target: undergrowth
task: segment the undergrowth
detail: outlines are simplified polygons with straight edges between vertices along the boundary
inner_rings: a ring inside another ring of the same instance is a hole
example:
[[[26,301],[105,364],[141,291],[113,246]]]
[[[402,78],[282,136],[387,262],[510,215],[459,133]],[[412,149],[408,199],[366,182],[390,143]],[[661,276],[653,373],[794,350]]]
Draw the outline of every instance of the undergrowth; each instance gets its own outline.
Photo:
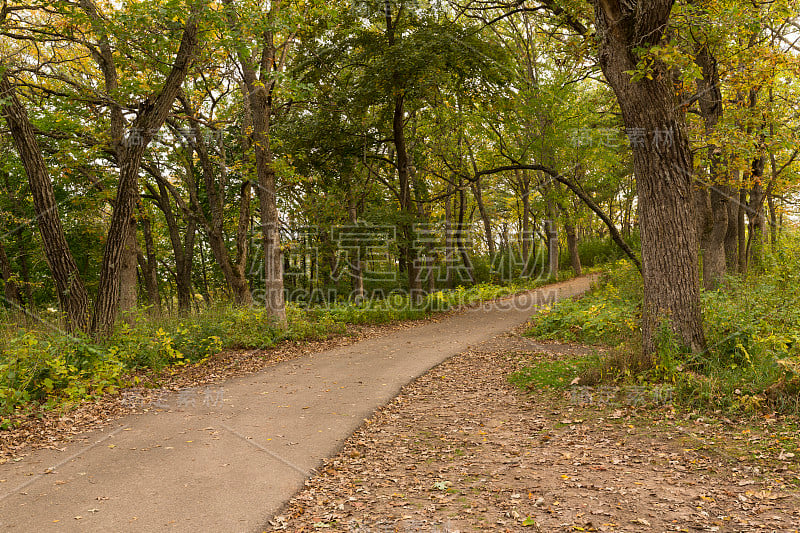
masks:
[[[559,302],[536,316],[527,334],[535,337],[596,345],[604,348],[605,356],[552,367],[537,362],[510,377],[513,383],[530,388],[548,383],[559,388],[574,386],[602,387],[619,386],[671,387],[670,400],[689,407],[744,413],[771,411],[800,413],[800,240],[787,238],[779,252],[764,259],[758,272],[751,271],[745,279],[738,277],[728,277],[717,291],[703,291],[701,298],[708,349],[704,353],[692,354],[682,349],[665,326],[659,332],[657,353],[647,361],[641,355],[640,303],[642,296],[641,276],[626,260],[616,263],[592,292],[579,299]]]
[[[215,354],[228,349],[262,349],[272,347],[284,340],[311,340],[344,333],[348,324],[376,324],[424,317],[432,313],[506,296],[544,284],[546,280],[527,280],[508,285],[481,284],[428,294],[420,302],[412,302],[407,295],[398,292],[386,298],[355,303],[340,301],[321,306],[287,305],[287,325],[280,327],[263,308],[220,305],[186,316],[153,317],[144,310],[119,323],[111,338],[95,341],[84,335],[69,335],[52,327],[15,327],[8,316],[0,340],[0,429],[14,424],[14,416],[41,409],[64,408],[87,399],[101,396],[132,385],[133,371],[154,370],[200,363]]]

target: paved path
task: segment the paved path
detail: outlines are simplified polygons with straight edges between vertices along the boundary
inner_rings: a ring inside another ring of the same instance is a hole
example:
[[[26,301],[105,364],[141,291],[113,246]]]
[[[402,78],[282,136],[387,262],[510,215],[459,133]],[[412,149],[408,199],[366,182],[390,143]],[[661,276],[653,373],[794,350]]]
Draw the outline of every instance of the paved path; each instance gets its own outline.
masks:
[[[363,420],[394,397],[403,385],[450,357],[526,321],[538,305],[587,290],[592,279],[583,277],[369,340],[281,363],[258,373],[224,382],[220,387],[162,399],[165,410],[128,416],[102,431],[89,432],[63,450],[39,450],[19,461],[0,465],[0,531],[185,531],[246,532],[267,529],[266,523],[301,486],[324,457],[332,456]]]

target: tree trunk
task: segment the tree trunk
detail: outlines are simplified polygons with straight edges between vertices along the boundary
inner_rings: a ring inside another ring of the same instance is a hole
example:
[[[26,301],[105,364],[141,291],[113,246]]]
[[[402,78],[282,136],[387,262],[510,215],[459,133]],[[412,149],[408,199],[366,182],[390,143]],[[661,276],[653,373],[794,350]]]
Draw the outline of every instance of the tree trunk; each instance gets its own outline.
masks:
[[[42,153],[25,109],[19,100],[9,80],[7,67],[2,64],[4,71],[0,80],[0,96],[2,96],[2,114],[8,126],[26,173],[47,261],[54,279],[58,300],[62,311],[65,315],[65,330],[70,331],[85,331],[88,325],[89,313],[89,301],[85,286],[79,274],[76,262],[68,246],[58,214],[58,209],[52,184]]]
[[[717,125],[723,114],[723,103],[716,60],[709,49],[707,43],[702,42],[696,54],[696,62],[702,69],[703,76],[697,82],[697,89],[699,105],[705,124],[705,133],[708,138],[709,182],[697,188],[700,221],[699,232],[701,249],[703,256],[703,283],[706,290],[713,290],[718,287],[726,272],[725,238],[728,231],[728,208],[730,189],[726,184],[727,178],[727,166],[722,155],[722,151],[712,140]]]
[[[135,215],[131,217],[127,227],[123,230],[127,232],[120,266],[119,285],[119,313],[131,326],[134,322],[138,299],[137,266],[140,252],[137,237],[137,223]]]
[[[400,225],[404,260],[408,277],[410,294],[415,301],[421,296],[422,288],[412,220],[415,214],[411,197],[411,186],[409,162],[404,129],[404,99],[402,95],[398,95],[395,99],[395,103],[393,119],[393,137],[395,148],[400,198],[401,221]]]
[[[551,279],[557,278],[559,266],[559,244],[556,211],[555,203],[552,198],[548,197],[547,202],[548,219],[545,222],[545,231],[548,255],[548,262],[547,277]]]
[[[186,312],[190,311],[193,298],[193,284],[192,280],[193,264],[196,234],[196,224],[193,218],[190,217],[187,222],[182,248],[182,262],[176,262],[176,288],[179,312]],[[210,299],[208,295],[207,282],[204,287],[206,298],[206,303],[210,305]]]
[[[722,184],[710,188],[699,187],[696,192],[698,204],[697,210],[700,221],[699,232],[703,263],[703,285],[706,290],[713,290],[718,287],[726,272],[726,262],[725,239],[728,229],[728,193]]]
[[[151,222],[149,218],[142,212],[141,223],[145,246],[145,254],[139,254],[139,263],[143,273],[146,291],[148,296],[148,302],[151,306],[151,313],[157,315],[161,315],[161,305],[158,284],[156,257],[156,253],[153,239]]]
[[[738,247],[739,235],[738,213],[740,208],[738,201],[734,200],[733,196],[738,189],[738,185],[740,180],[739,172],[735,171],[733,175],[732,182],[736,188],[732,187],[728,187],[729,196],[731,197],[727,204],[727,212],[728,222],[727,229],[724,241],[727,271],[731,273],[738,273],[739,263]]]
[[[357,246],[351,254],[351,275],[353,279],[353,298],[356,303],[360,303],[364,298],[365,293],[364,286],[364,281],[362,263],[362,255],[363,249],[360,245],[360,243],[356,243]],[[355,227],[358,222],[358,217],[356,201],[353,197],[353,191],[349,191],[348,206],[348,212],[350,223]]]
[[[400,228],[402,237],[401,254],[404,258],[406,270],[408,274],[409,288],[412,299],[416,300],[421,296],[422,290],[421,279],[415,244],[415,238],[413,228],[414,212],[411,194],[411,173],[410,162],[405,134],[405,91],[401,85],[400,76],[395,70],[390,73],[392,85],[392,102],[393,106],[392,129],[398,177],[398,186],[401,217]],[[387,44],[391,47],[396,45],[395,22],[392,12],[392,2],[385,0],[385,19]]]
[[[425,230],[424,240],[422,248],[422,257],[420,261],[420,266],[421,276],[426,282],[425,289],[429,294],[436,290],[436,282],[434,274],[434,259],[436,251],[435,235],[430,224],[431,217],[429,208],[430,204],[424,201],[421,197],[421,193],[422,185],[416,180],[414,189],[417,206],[417,219],[427,224],[429,229]]]
[[[21,250],[19,253],[20,275],[22,280],[25,297],[25,306],[30,311],[34,309],[33,286],[30,276],[30,256],[28,250]]]
[[[447,195],[444,202],[445,212],[445,221],[444,225],[445,235],[445,256],[444,260],[445,272],[445,277],[444,281],[446,286],[452,290],[453,284],[452,267],[454,263],[453,230],[453,221],[451,197],[454,190],[449,181],[446,186],[446,191]]]
[[[569,221],[565,223],[565,231],[567,243],[567,246],[570,257],[571,266],[576,276],[580,276],[582,273],[582,267],[578,247],[578,240],[574,225]]]
[[[200,207],[195,205],[196,216],[203,221],[214,257],[222,272],[236,306],[249,306],[253,304],[253,299],[249,284],[245,274],[247,251],[247,229],[250,207],[250,183],[245,181],[240,191],[239,212],[236,243],[237,256],[233,261],[229,254],[224,229],[225,211],[225,194],[223,184],[217,178],[217,174],[206,143],[202,135],[197,135],[194,141],[194,147],[200,163],[210,216],[209,221]],[[188,159],[186,171],[188,175],[193,172],[192,162]],[[225,163],[223,160],[220,164],[220,177],[225,176]],[[185,102],[184,106],[188,113],[195,114]],[[188,156],[191,158],[191,149]]]
[[[637,70],[638,59],[636,49],[657,44],[661,41],[670,16],[673,0],[653,0],[642,5],[612,0],[596,0],[596,22],[599,41],[599,64],[617,97],[631,141],[639,202],[642,243],[644,297],[642,313],[643,347],[644,362],[651,363],[657,344],[660,326],[667,322],[679,341],[687,348],[698,354],[706,348],[700,309],[697,236],[693,213],[692,179],[693,163],[685,128],[685,118],[675,100],[669,72],[663,64],[654,62],[650,75],[635,83],[628,72]]]
[[[746,211],[748,215],[748,235],[746,251],[746,266],[748,270],[753,263],[760,264],[762,257],[764,236],[766,221],[764,210],[766,195],[763,184],[765,161],[764,155],[760,155],[751,162],[751,187]]]
[[[483,201],[482,189],[480,179],[471,182],[471,186],[478,208],[481,219],[483,223],[488,252],[490,260],[495,256],[495,244],[493,234],[491,221]]]
[[[747,190],[742,182],[739,192],[739,196],[737,216],[737,230],[738,268],[738,273],[745,274],[747,267],[747,238],[745,217],[747,202]]]
[[[771,194],[767,194],[767,203],[769,211],[770,229],[770,242],[771,250],[773,253],[777,250],[778,233],[779,224],[778,223],[777,210],[775,204],[775,197]]]
[[[522,219],[522,234],[521,238],[522,252],[522,275],[526,277],[529,273],[531,251],[533,238],[530,221],[530,180],[525,172],[521,172],[521,181],[522,211],[521,215]]]
[[[127,229],[133,212],[134,203],[131,195],[137,186],[139,170],[145,149],[165,121],[195,56],[198,46],[198,18],[196,11],[191,13],[185,26],[174,64],[157,95],[152,95],[141,104],[139,113],[132,124],[129,137],[117,152],[120,178],[104,251],[95,305],[90,328],[93,334],[103,336],[110,334],[115,322],[118,308],[121,266],[129,233]]]
[[[183,213],[186,218],[186,226],[184,235],[182,239],[172,206],[168,189],[169,182],[164,180],[157,168],[148,166],[148,171],[156,178],[158,191],[151,190],[151,194],[158,199],[157,204],[164,215],[175,262],[174,275],[175,279],[179,313],[190,312],[192,295],[192,276],[194,245],[196,229],[196,224],[194,215],[185,205],[182,209]],[[181,201],[176,190],[175,193],[176,201]]]
[[[263,40],[257,61],[251,56],[244,42],[237,43],[236,51],[246,93],[247,106],[252,127],[251,144],[254,151],[257,181],[263,250],[264,304],[270,316],[281,325],[286,325],[285,298],[283,280],[283,260],[280,242],[280,219],[277,207],[276,185],[276,177],[271,146],[271,132],[272,98],[277,84],[272,72],[278,68],[277,48],[274,43],[274,33],[268,29],[260,36]],[[231,0],[225,0],[230,9],[229,22],[232,30],[241,36],[240,23],[233,9]],[[280,4],[272,4],[267,18],[272,20],[276,10],[280,8]]]
[[[461,181],[459,184],[459,199],[458,222],[455,235],[456,245],[460,255],[467,274],[468,279],[470,283],[475,283],[474,270],[464,242],[464,229],[466,226],[465,220],[466,208],[466,192]]]

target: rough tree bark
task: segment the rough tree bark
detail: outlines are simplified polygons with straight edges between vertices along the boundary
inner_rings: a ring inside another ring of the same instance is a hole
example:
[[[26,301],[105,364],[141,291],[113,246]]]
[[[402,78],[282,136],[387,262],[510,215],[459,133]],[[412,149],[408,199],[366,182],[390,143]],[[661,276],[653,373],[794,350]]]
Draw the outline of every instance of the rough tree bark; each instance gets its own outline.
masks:
[[[187,20],[174,63],[158,94],[149,96],[140,106],[140,110],[132,123],[127,141],[122,143],[117,153],[120,177],[101,266],[97,297],[90,327],[91,333],[102,336],[110,334],[116,319],[118,308],[120,280],[120,269],[128,236],[127,228],[132,216],[134,205],[131,195],[137,186],[139,170],[144,152],[155,134],[164,123],[192,63],[198,48],[198,14],[199,8],[195,7]]]
[[[277,187],[270,133],[272,113],[273,96],[277,81],[274,73],[280,69],[282,64],[271,27],[266,28],[260,36],[262,40],[259,59],[253,59],[244,42],[239,42],[235,48],[245,89],[249,116],[252,126],[251,144],[254,152],[257,181],[257,196],[259,201],[264,259],[264,282],[265,286],[264,303],[269,314],[282,326],[286,323],[285,301],[283,279],[283,260],[280,242],[280,218],[277,206]],[[239,19],[231,0],[224,0],[228,10],[229,26],[235,35],[242,36]],[[281,4],[276,2],[271,5],[267,16],[271,24]]]
[[[697,91],[700,110],[704,121],[708,147],[709,163],[708,170],[709,180],[707,184],[699,183],[697,189],[697,203],[699,218],[699,234],[703,260],[703,284],[706,290],[716,289],[725,275],[727,266],[725,248],[725,240],[729,227],[728,208],[731,192],[726,182],[728,174],[722,151],[712,140],[717,125],[723,114],[723,103],[716,60],[709,49],[707,43],[701,43],[696,53],[696,62],[701,67],[703,76],[697,80]]]
[[[132,325],[135,321],[135,312],[137,307],[138,299],[137,266],[140,252],[137,237],[137,228],[138,224],[136,216],[132,214],[126,226],[122,231],[126,232],[120,265],[119,284],[119,313],[126,322]]]
[[[103,76],[106,94],[114,95],[119,88],[119,78],[110,38],[106,30],[104,18],[93,0],[80,0],[79,5],[87,16],[93,32],[97,38],[97,43],[89,49]],[[119,312],[125,314],[135,309],[137,302],[137,285],[136,266],[139,252],[136,240],[136,223],[133,216],[125,229],[125,242],[119,267],[119,290],[118,298]],[[112,96],[108,99],[109,121],[109,134],[110,142],[106,149],[112,160],[119,165],[123,152],[123,142],[125,123],[122,105]],[[138,182],[132,186],[135,190],[128,191],[123,197],[127,197],[129,202],[133,203],[138,195]]]
[[[86,331],[89,321],[89,300],[85,286],[79,274],[77,265],[68,245],[59,216],[51,179],[44,159],[26,110],[20,101],[9,79],[7,65],[2,65],[3,73],[0,79],[0,97],[2,101],[1,111],[10,131],[27,176],[46,258],[54,279],[59,304],[65,316],[65,330],[70,331]]]
[[[694,220],[692,193],[693,163],[686,132],[683,111],[676,104],[670,75],[666,67],[659,62],[653,63],[651,72],[639,81],[633,81],[629,72],[637,70],[638,59],[636,50],[660,43],[665,34],[674,0],[644,0],[637,2],[613,0],[595,0],[596,27],[599,44],[599,63],[606,78],[616,94],[628,132],[644,133],[644,142],[633,136],[632,149],[639,202],[642,243],[644,298],[642,311],[643,353],[645,360],[650,360],[657,347],[658,330],[666,320],[681,344],[694,352],[702,352],[706,346],[700,310],[697,235]]]

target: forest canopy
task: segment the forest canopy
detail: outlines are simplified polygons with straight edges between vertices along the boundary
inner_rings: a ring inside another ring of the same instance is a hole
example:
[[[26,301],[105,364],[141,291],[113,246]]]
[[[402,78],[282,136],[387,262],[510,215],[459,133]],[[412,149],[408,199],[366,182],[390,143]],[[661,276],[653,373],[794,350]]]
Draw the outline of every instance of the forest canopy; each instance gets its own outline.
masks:
[[[799,29],[797,2],[554,0],[498,2],[360,0],[337,2],[227,0],[33,1],[2,3],[2,164],[0,184],[0,265],[8,323],[48,322],[73,333],[105,338],[139,314],[184,315],[219,302],[263,310],[277,326],[286,325],[286,307],[369,301],[402,291],[412,303],[438,290],[484,283],[558,278],[558,273],[625,257],[641,271],[643,291],[640,321],[643,355],[653,354],[664,324],[689,352],[706,350],[700,293],[724,287],[728,276],[745,276],[763,269],[798,223]]]

